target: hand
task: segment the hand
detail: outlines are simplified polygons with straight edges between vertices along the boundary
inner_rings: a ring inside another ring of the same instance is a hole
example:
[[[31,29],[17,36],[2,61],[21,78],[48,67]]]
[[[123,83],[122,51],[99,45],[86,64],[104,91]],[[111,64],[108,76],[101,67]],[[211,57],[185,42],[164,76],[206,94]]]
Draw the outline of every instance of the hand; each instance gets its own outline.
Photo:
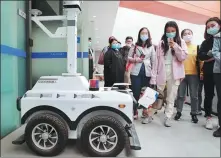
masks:
[[[173,48],[173,47],[175,44],[174,40],[172,39],[174,38],[168,38],[168,43],[171,48]]]
[[[200,81],[203,81],[203,77],[204,79],[203,75],[200,75]]]
[[[175,44],[175,42],[174,41],[170,41],[169,44],[170,48],[173,48]]]
[[[135,59],[136,63],[142,63],[143,61],[144,60],[138,57],[136,58]]]
[[[210,58],[210,59],[203,61],[206,62],[210,62],[216,59],[212,58]]]
[[[213,50],[209,50],[207,54],[208,56],[212,57],[213,56],[212,51]]]

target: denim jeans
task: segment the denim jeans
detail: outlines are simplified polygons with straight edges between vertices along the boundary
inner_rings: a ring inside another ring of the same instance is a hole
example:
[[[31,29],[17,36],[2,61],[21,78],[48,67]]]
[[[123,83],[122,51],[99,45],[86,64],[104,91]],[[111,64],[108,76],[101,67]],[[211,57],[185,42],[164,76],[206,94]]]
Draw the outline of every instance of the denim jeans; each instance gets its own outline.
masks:
[[[188,85],[190,90],[191,106],[191,114],[195,115],[196,113],[197,115],[198,107],[198,91],[199,83],[199,79],[197,75],[186,75],[184,80],[181,83],[178,89],[177,107],[177,112],[182,112],[183,106],[185,99],[186,92],[187,86]]]
[[[141,89],[144,87],[149,87],[150,77],[147,77],[145,72],[145,68],[144,64],[143,64],[138,75],[139,76],[131,75],[131,85],[133,93],[134,98],[138,101],[140,96]],[[134,105],[134,116],[136,113],[137,109],[137,105]]]

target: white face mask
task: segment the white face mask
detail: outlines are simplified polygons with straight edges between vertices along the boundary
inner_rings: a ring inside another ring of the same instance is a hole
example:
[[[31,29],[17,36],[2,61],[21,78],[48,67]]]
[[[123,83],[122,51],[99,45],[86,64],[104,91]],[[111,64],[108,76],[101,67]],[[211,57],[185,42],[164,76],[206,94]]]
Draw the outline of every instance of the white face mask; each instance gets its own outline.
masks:
[[[131,47],[133,45],[131,44],[127,44],[125,45]]]
[[[191,42],[193,37],[192,35],[185,35],[184,37],[183,35],[183,40],[186,42]]]

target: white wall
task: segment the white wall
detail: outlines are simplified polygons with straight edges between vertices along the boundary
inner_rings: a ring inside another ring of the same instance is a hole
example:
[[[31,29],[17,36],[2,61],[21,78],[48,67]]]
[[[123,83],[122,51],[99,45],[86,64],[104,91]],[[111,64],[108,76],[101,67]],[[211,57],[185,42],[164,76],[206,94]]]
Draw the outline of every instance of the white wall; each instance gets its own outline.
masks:
[[[150,31],[153,41],[154,44],[158,44],[161,38],[164,31],[164,27],[167,21],[174,20],[174,19],[167,18],[151,14],[133,10],[119,7],[112,35],[114,36],[123,43],[124,43],[126,36],[131,36],[135,39],[133,40],[136,41],[139,30],[143,27],[147,27]],[[193,31],[194,35],[193,43],[197,44],[201,44],[201,42],[205,39],[203,38],[204,32],[204,25],[197,25],[181,21],[175,20],[178,24],[179,25],[180,33],[185,28],[189,28]]]

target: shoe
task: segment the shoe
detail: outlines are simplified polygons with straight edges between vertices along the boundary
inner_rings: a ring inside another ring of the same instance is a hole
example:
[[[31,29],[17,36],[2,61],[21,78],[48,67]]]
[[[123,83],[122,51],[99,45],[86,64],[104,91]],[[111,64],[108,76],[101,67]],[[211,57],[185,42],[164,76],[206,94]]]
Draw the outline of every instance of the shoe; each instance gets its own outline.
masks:
[[[197,114],[198,115],[202,115],[202,111],[198,111]]]
[[[176,116],[173,118],[177,121],[180,120],[181,115],[182,116],[181,112],[177,112]]]
[[[215,137],[221,137],[221,128],[220,128],[214,132],[213,135]]]
[[[206,123],[205,128],[209,130],[212,130],[213,129],[213,125],[212,118],[210,117],[208,117],[206,121]]]
[[[198,123],[198,120],[197,115],[191,115],[192,119],[193,124],[194,123]]]
[[[138,115],[134,115],[134,120],[137,120],[138,119]]]
[[[147,116],[147,109],[143,109],[141,118],[146,118]]]
[[[134,116],[134,120],[137,120],[138,118],[138,111],[136,111],[136,114]]]
[[[166,117],[164,121],[164,126],[167,127],[171,127],[171,119]]]
[[[151,117],[147,117],[143,119],[145,120],[142,121],[142,124],[147,124],[152,122],[153,118]]]

